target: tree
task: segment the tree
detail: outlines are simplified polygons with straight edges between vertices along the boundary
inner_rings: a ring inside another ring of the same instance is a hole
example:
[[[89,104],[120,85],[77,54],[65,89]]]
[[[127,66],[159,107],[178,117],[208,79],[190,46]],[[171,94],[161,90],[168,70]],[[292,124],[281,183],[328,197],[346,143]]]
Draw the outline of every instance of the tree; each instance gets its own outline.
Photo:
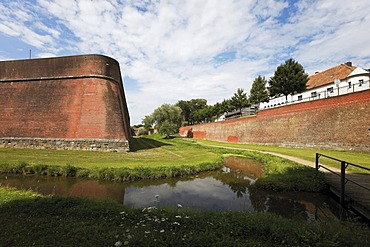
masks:
[[[233,110],[233,105],[232,107],[231,99],[224,99],[221,104],[222,106],[223,113],[224,112],[228,112]]]
[[[239,88],[238,87],[236,94],[235,92],[231,99],[231,104],[237,109],[241,111],[241,109],[250,105],[248,101],[247,95],[246,94],[243,89]]]
[[[305,72],[302,65],[290,58],[284,62],[286,63],[279,66],[275,72],[273,77],[271,77],[269,83],[270,87],[269,88],[270,96],[276,96],[285,95],[287,101],[287,96],[303,92],[306,88],[306,84],[308,81],[308,76]]]
[[[181,100],[176,103],[176,106],[180,107],[182,111],[183,121],[187,123],[184,123],[184,125],[189,124],[190,114],[191,113],[190,106],[190,101]]]
[[[189,120],[190,124],[192,124],[201,123],[203,119],[200,111],[205,108],[207,107],[207,100],[205,99],[192,99],[190,102],[190,116]]]
[[[207,107],[207,100],[203,99],[193,99],[189,101],[180,100],[176,105],[180,107],[182,111],[183,119],[189,125],[202,122],[203,120],[199,111]]]
[[[145,129],[148,131],[153,128],[153,125],[154,121],[151,115],[148,115],[147,117],[146,115],[142,121],[143,124]]]
[[[222,103],[218,103],[218,102],[214,104],[211,109],[212,110],[212,114],[214,117],[214,119],[218,119],[222,114],[225,114],[223,113],[227,111],[223,108],[223,107]]]
[[[204,122],[206,123],[211,121],[213,116],[213,113],[212,106],[208,106],[208,104],[206,107],[199,110],[198,113],[198,120],[199,118],[200,122]]]
[[[254,104],[258,104],[262,102],[268,102],[269,98],[269,95],[266,86],[267,80],[263,77],[259,75],[254,81],[251,88],[250,93],[249,101]]]
[[[146,116],[143,120],[143,124],[146,126],[153,126],[158,129],[158,133],[167,137],[178,132],[182,122],[182,115],[181,108],[175,105],[163,104],[163,105],[154,110],[154,111],[150,116]]]

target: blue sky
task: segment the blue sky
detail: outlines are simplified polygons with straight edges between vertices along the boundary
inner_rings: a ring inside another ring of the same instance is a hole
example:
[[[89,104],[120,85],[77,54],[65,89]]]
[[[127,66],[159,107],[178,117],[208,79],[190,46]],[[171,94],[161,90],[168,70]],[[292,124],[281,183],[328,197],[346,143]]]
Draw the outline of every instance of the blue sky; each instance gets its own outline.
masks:
[[[370,2],[366,0],[347,1],[341,0],[304,0],[300,1],[252,0],[127,0],[18,0],[0,0],[0,60],[11,60],[28,58],[31,49],[33,58],[86,54],[103,54],[112,57],[120,62],[132,125],[140,123],[142,118],[164,103],[174,104],[179,100],[189,100],[195,98],[206,98],[210,105],[231,97],[238,87],[248,92],[255,77],[259,75],[270,77],[274,72],[277,66],[292,57],[303,65],[307,73],[311,74],[351,60],[354,65],[370,69]]]

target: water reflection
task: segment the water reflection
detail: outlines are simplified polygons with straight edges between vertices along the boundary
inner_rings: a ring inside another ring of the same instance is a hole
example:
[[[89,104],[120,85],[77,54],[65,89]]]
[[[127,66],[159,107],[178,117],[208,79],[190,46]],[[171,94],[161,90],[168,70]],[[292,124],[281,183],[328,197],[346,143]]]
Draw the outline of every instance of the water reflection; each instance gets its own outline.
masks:
[[[242,210],[251,205],[249,198],[245,196],[242,198],[238,198],[236,194],[227,186],[220,181],[210,176],[204,177],[195,177],[194,179],[187,181],[177,181],[175,188],[166,183],[159,185],[155,185],[142,187],[137,185],[133,185],[126,188],[124,202],[124,204],[133,207],[147,207],[155,205],[158,206],[171,206],[176,207],[177,204],[181,204],[186,208],[191,208],[201,210],[211,210],[215,211],[228,210]],[[154,197],[158,194],[158,198]],[[155,198],[155,203],[153,203]]]
[[[137,181],[130,183],[114,183],[101,181],[71,178],[34,176],[25,176],[9,175],[1,174],[0,179],[1,186],[9,186],[36,191],[43,194],[49,194],[97,198],[109,198],[128,206],[141,208],[154,206],[161,207],[167,206],[176,207],[179,203],[185,208],[201,210],[226,211],[224,210],[271,212],[286,217],[307,220],[316,219],[322,217],[334,217],[328,206],[332,204],[329,197],[321,194],[307,193],[284,193],[270,192],[258,190],[251,185],[263,173],[263,167],[255,161],[231,157],[225,159],[227,167],[216,171],[203,173],[195,176],[173,179]]]

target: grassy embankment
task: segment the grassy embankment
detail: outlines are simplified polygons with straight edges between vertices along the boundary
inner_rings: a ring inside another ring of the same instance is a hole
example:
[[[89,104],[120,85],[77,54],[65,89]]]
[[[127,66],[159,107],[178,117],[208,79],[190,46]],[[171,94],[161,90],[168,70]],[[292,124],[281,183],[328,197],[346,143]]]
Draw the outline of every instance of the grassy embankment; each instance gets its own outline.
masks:
[[[0,149],[0,172],[4,173],[35,174],[57,176],[70,176],[85,177],[109,180],[114,181],[130,181],[140,179],[154,179],[166,177],[171,177],[194,174],[203,171],[216,169],[222,165],[222,158],[218,155],[214,153],[205,151],[201,152],[195,148],[185,143],[175,143],[155,136],[152,138],[134,138],[132,142],[132,152],[126,153],[110,153],[79,151],[47,150],[13,149]]]
[[[337,221],[304,223],[283,218],[275,215],[260,213],[226,212],[221,213],[185,211],[181,209],[131,209],[113,202],[100,200],[43,196],[27,191],[17,191],[12,189],[0,187],[0,242],[2,246],[368,246],[370,234],[369,228],[354,223]]]
[[[222,158],[226,155],[239,155],[261,161],[265,168],[264,176],[255,185],[261,188],[277,190],[302,191],[321,191],[324,187],[321,175],[316,173],[314,169],[271,155],[239,150],[231,150],[214,147],[207,147],[194,144],[191,140],[176,138],[167,140],[155,135],[148,138],[134,138],[131,153],[109,153],[78,151],[11,149],[0,149],[0,172],[24,174],[32,173],[41,175],[86,177],[116,181],[129,181],[141,179],[153,179],[189,175],[217,168],[222,165]]]

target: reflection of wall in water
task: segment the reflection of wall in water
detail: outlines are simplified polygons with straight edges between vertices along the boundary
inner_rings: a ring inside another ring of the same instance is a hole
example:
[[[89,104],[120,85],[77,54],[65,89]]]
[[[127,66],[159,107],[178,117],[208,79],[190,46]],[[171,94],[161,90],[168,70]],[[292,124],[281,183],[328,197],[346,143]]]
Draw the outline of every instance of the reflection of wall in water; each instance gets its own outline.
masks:
[[[0,177],[0,186],[7,186],[25,190],[31,190],[42,194],[49,195],[72,196],[105,199],[110,198],[119,203],[123,203],[125,191],[125,184],[100,182],[96,180],[86,180],[73,178],[57,177],[39,176],[33,175],[29,176],[15,175],[5,175]]]

